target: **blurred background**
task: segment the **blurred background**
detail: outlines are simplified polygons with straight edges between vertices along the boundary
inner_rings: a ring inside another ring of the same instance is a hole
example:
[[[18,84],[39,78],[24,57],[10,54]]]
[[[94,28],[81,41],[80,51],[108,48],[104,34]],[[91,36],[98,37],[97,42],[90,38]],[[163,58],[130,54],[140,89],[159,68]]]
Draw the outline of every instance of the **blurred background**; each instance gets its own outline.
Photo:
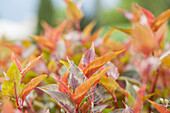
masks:
[[[14,40],[28,39],[30,35],[39,34],[41,30],[42,32],[42,27],[40,23],[45,20],[49,25],[54,26],[58,25],[62,20],[66,18],[66,13],[65,11],[66,5],[63,0],[0,0],[0,37],[8,37],[8,39]],[[122,8],[130,11],[131,9],[131,5],[137,3],[141,6],[151,11],[156,17],[164,11],[170,8],[170,0],[73,0],[77,2],[81,1],[83,2],[82,6],[83,14],[84,12],[84,17],[81,21],[81,29],[83,29],[87,24],[93,20],[97,20],[97,24],[94,30],[100,27],[101,26],[105,26],[106,32],[108,27],[109,26],[113,27],[111,26],[127,27],[127,29],[130,25],[130,22],[121,14],[114,9],[117,8]],[[120,37],[118,32],[117,34],[119,38]]]

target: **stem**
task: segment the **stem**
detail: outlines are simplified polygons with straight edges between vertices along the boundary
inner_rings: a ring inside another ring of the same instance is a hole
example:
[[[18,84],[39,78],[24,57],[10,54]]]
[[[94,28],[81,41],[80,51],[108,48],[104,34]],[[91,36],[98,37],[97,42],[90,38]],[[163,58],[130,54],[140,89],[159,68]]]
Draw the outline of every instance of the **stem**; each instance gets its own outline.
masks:
[[[78,113],[78,108],[79,104],[75,104],[76,109],[76,113]]]
[[[153,83],[151,89],[150,94],[154,92],[156,87],[157,82],[159,77],[159,70],[157,70],[157,73]]]
[[[26,98],[25,101],[30,109],[32,113],[36,113],[35,112],[32,106],[27,100]]]
[[[21,110],[19,105],[17,93],[16,84],[15,80],[14,78],[14,82],[15,94],[17,106],[18,109]]]
[[[92,86],[92,92],[91,90],[92,94],[92,95],[91,108],[91,113],[92,113],[92,110],[94,106],[94,92],[95,88],[96,87]]]
[[[116,109],[120,109],[119,108],[116,97],[113,93],[112,95],[112,99],[113,97],[116,107]]]

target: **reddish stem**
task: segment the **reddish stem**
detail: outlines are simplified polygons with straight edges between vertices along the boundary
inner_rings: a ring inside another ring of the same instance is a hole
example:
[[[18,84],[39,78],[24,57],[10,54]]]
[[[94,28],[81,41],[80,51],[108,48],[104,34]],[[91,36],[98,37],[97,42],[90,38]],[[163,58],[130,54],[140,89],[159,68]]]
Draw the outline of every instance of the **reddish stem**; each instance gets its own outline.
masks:
[[[91,113],[92,113],[92,110],[94,106],[94,94],[95,86],[92,86],[92,92],[91,90],[92,94],[92,95],[91,108]]]
[[[25,101],[30,109],[32,113],[36,113],[35,112],[31,104],[25,99]]]
[[[155,90],[156,85],[159,77],[159,70],[158,70],[155,78],[151,88],[150,94],[154,92]]]
[[[16,84],[15,80],[14,78],[14,82],[15,94],[17,106],[18,109],[21,110],[19,105],[17,93]]]
[[[116,107],[116,109],[120,109],[119,108],[116,97],[113,93],[112,95],[112,99],[113,97]]]
[[[76,113],[78,113],[78,108],[79,104],[75,104],[76,109]]]

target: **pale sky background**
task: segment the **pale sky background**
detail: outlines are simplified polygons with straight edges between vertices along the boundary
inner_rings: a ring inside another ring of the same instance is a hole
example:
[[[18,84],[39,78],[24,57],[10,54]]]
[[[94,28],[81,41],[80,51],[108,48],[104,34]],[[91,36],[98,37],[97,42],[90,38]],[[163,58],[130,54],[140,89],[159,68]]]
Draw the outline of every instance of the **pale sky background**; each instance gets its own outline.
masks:
[[[40,0],[0,0],[0,37],[2,37],[4,35],[8,37],[10,39],[22,39],[24,36],[24,38],[29,37],[29,35],[34,33],[36,26],[36,16],[38,9],[39,4],[38,4]],[[89,16],[93,15],[94,11],[94,1],[96,0],[84,0],[83,6],[82,9],[83,9],[85,14]],[[100,0],[100,1],[102,5],[102,10],[110,10],[110,9],[115,7],[119,0]],[[63,7],[65,7],[66,6],[63,0],[52,0],[54,7],[58,6]],[[79,0],[75,0],[77,1]]]

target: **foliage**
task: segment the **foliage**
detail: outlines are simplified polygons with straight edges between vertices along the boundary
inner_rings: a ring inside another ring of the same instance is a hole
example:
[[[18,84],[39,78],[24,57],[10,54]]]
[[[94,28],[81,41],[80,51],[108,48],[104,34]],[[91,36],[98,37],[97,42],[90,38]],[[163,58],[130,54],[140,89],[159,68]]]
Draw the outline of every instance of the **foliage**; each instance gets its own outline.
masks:
[[[165,42],[166,33],[168,28],[167,25],[168,18],[170,17],[170,10],[165,11],[156,18],[154,16],[151,12],[138,5],[132,5],[132,12],[120,9],[117,9],[132,23],[132,28],[127,29],[116,27],[111,28],[101,39],[99,34],[103,31],[102,27],[95,32],[91,33],[96,23],[94,20],[81,31],[79,22],[83,17],[83,13],[80,8],[80,3],[75,3],[69,0],[65,0],[67,7],[67,14],[69,19],[63,21],[60,25],[53,28],[46,23],[43,23],[44,32],[42,32],[40,36],[31,36],[31,38],[37,42],[37,44],[24,40],[18,45],[5,39],[2,40],[0,46],[0,51],[2,60],[0,60],[0,81],[2,88],[0,95],[0,99],[2,100],[1,111],[5,113],[21,112],[22,113],[28,112],[32,113],[39,112],[43,113],[54,112],[83,113],[90,112],[99,113],[97,112],[112,113],[136,113],[153,112],[170,113],[168,99],[160,99],[161,105],[153,101],[159,102],[159,98],[169,98],[170,92],[170,85],[168,81],[170,80],[170,60],[169,43]],[[109,37],[116,29],[128,35],[129,39],[125,42],[120,43]],[[11,62],[9,59],[11,55]]]

